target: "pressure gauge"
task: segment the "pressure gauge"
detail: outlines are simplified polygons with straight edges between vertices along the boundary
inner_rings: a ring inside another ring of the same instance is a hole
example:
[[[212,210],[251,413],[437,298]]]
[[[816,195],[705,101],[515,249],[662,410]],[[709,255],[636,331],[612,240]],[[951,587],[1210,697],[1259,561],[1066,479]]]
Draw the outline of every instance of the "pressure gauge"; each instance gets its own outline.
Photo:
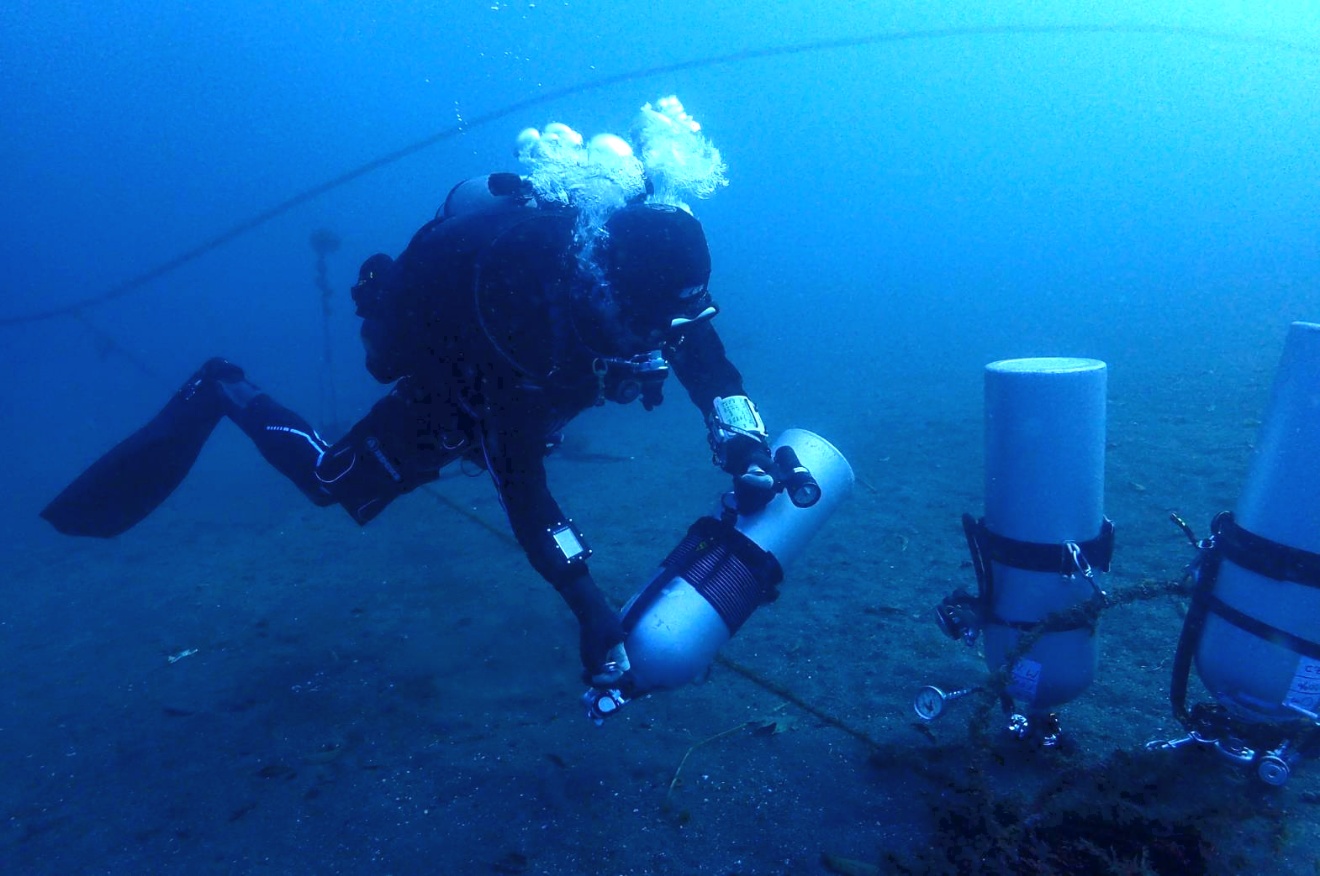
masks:
[[[915,696],[913,706],[918,717],[926,721],[931,721],[939,717],[943,712],[947,703],[983,689],[979,687],[971,687],[947,693],[938,687],[930,685],[921,688]]]
[[[946,694],[939,687],[929,685],[920,689],[917,693],[914,700],[914,710],[919,718],[926,721],[931,721],[939,717],[944,709]]]

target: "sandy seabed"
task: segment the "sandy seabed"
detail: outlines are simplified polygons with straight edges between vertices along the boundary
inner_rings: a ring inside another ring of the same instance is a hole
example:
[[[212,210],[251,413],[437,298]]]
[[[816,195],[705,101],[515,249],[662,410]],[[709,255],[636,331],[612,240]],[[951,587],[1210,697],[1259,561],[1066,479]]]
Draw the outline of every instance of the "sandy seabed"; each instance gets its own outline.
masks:
[[[1208,750],[1145,753],[1147,740],[1181,735],[1168,707],[1169,670],[1185,598],[1164,595],[1110,609],[1101,620],[1102,668],[1094,686],[1061,713],[1069,745],[1049,752],[1027,750],[1000,733],[998,713],[982,728],[972,697],[929,726],[914,719],[911,695],[927,682],[951,689],[985,681],[980,653],[942,637],[930,609],[954,587],[974,587],[958,515],[981,509],[981,411],[975,403],[926,405],[919,384],[895,388],[834,437],[860,476],[855,493],[789,573],[779,600],[754,615],[723,655],[750,674],[717,664],[708,683],[634,702],[601,728],[582,717],[574,624],[510,541],[486,479],[447,476],[360,530],[336,510],[314,510],[259,463],[230,427],[167,506],[130,534],[109,542],[47,541],[11,557],[0,629],[0,872],[17,873],[739,874],[1052,872],[1175,873],[1313,872],[1320,810],[1320,768],[1304,763],[1284,789],[1270,789]],[[1202,535],[1211,514],[1232,504],[1244,476],[1271,374],[1263,369],[1227,380],[1206,371],[1111,383],[1107,510],[1119,528],[1110,592],[1177,580],[1192,551],[1166,517],[1177,508]],[[551,475],[594,543],[596,577],[622,603],[724,486],[705,465],[701,426],[674,401],[651,419],[634,412],[576,425]]]

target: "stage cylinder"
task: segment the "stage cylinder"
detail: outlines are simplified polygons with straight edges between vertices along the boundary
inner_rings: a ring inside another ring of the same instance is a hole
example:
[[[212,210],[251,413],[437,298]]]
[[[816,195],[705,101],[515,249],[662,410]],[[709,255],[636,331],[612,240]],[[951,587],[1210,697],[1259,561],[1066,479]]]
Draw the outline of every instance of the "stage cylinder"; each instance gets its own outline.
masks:
[[[752,573],[722,579],[719,572],[713,573],[715,580],[690,580],[682,575],[668,575],[662,570],[660,576],[644,587],[622,611],[627,636],[625,646],[631,662],[628,678],[633,695],[674,688],[704,678],[717,653],[757,605],[756,596],[765,584]],[[800,555],[812,538],[852,491],[854,476],[850,464],[836,448],[817,434],[801,429],[788,429],[775,441],[774,450],[786,444],[794,448],[802,464],[812,472],[821,488],[821,498],[811,507],[798,507],[782,492],[758,512],[739,516],[733,528],[742,535],[721,536],[716,530],[709,538],[731,541],[742,536],[759,550],[771,554],[781,568],[787,569]]]
[[[1032,358],[993,362],[985,370],[985,526],[992,534],[1022,542],[1047,545],[1085,542],[1097,538],[1103,527],[1107,365],[1102,361],[1080,358]],[[984,629],[985,656],[990,670],[998,670],[1016,648],[1023,629],[1053,614],[1093,599],[1097,585],[1079,573],[1070,578],[1055,572],[1029,571],[991,560],[992,589]],[[1098,663],[1098,639],[1092,627],[1045,633],[1014,664],[1007,693],[1029,710],[1044,711],[1074,699],[1092,682]]]
[[[1320,555],[1320,325],[1296,321],[1290,328],[1245,483],[1234,510],[1235,523],[1252,534],[1290,548]],[[1238,718],[1256,722],[1280,722],[1320,711],[1320,660],[1300,654],[1274,638],[1264,638],[1229,622],[1219,612],[1208,613],[1196,653],[1196,666],[1201,680],[1216,699]],[[1270,627],[1314,644],[1320,637],[1320,588],[1292,581],[1279,581],[1244,568],[1224,557],[1212,594],[1230,608]]]

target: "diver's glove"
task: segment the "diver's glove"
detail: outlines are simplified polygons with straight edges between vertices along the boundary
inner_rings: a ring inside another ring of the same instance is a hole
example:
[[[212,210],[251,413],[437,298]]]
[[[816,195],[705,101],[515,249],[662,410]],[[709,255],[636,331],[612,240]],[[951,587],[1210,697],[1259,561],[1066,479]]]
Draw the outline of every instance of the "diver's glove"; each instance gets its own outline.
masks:
[[[780,485],[765,426],[753,403],[745,395],[715,398],[708,420],[709,438],[715,464],[733,476],[735,501],[739,513],[746,514],[760,510],[773,498]]]
[[[595,686],[607,686],[618,682],[630,667],[624,644],[625,634],[618,614],[610,605],[585,568],[580,574],[557,588],[578,620],[580,627],[579,650],[584,669],[583,680]]]

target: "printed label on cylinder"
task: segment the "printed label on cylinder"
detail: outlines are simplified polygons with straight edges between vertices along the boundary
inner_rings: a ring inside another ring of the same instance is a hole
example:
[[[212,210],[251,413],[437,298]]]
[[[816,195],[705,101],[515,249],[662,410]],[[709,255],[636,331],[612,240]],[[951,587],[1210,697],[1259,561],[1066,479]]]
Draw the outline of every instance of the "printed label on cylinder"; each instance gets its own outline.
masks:
[[[1017,661],[1013,667],[1011,675],[1006,691],[1012,698],[1029,703],[1034,700],[1041,673],[1041,663],[1023,658]]]
[[[1293,680],[1283,704],[1313,714],[1317,712],[1317,707],[1320,703],[1320,660],[1301,656],[1295,669]]]

